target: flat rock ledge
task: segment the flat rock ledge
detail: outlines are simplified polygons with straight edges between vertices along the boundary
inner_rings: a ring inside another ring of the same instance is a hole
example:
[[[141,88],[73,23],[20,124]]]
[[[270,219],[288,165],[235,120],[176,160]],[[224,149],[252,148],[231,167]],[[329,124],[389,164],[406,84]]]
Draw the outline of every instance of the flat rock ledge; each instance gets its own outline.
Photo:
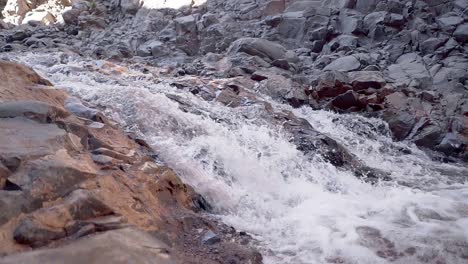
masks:
[[[141,139],[123,132],[116,123],[104,117],[101,113],[82,104],[75,98],[69,97],[66,92],[55,88],[31,69],[15,63],[0,61],[0,264],[41,263],[153,263],[158,264],[181,263],[241,263],[262,264],[262,255],[250,247],[250,236],[209,218],[205,212],[210,210],[210,205],[188,185],[183,183],[172,169],[158,163],[153,158],[156,153]]]

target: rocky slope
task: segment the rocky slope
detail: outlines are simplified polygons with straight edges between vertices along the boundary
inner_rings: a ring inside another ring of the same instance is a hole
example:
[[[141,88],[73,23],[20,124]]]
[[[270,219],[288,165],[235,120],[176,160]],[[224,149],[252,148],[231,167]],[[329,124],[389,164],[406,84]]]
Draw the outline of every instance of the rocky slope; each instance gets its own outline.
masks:
[[[62,22],[52,27],[41,27],[42,19],[28,21],[18,10],[25,0],[10,0],[12,13],[5,9],[6,21],[31,25],[4,32],[2,50],[51,49],[70,49],[83,55],[114,60],[141,61],[167,68],[167,74],[226,77],[240,76],[257,81],[258,91],[296,106],[308,105],[316,109],[323,108],[341,112],[355,112],[381,118],[388,122],[396,140],[408,140],[425,149],[439,151],[434,156],[446,161],[455,158],[466,160],[467,130],[467,88],[466,84],[468,24],[466,25],[468,2],[462,0],[418,1],[383,1],[361,0],[310,1],[262,0],[223,1],[219,0],[193,1],[78,1],[71,4],[63,3],[54,7],[64,12],[56,12],[53,19]],[[30,13],[41,12],[40,3],[28,8]]]
[[[183,183],[171,169],[155,161],[155,152],[142,140],[126,134],[113,122],[95,110],[85,106],[77,99],[69,96],[62,90],[55,89],[50,82],[42,78],[29,68],[10,62],[0,61],[0,252],[8,257],[0,258],[0,263],[104,263],[261,263],[261,256],[245,244],[251,239],[247,235],[203,216],[203,212],[210,210],[210,205],[189,186]]]

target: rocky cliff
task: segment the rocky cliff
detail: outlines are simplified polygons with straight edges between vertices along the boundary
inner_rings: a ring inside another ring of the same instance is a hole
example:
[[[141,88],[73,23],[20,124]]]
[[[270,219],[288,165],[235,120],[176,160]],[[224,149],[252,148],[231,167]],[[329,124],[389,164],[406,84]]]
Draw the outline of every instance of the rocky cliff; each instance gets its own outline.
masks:
[[[220,263],[261,263],[261,256],[244,245],[250,241],[249,236],[207,218],[203,213],[210,210],[210,205],[188,185],[184,184],[170,168],[155,162],[155,152],[142,140],[123,132],[115,122],[106,118],[96,110],[85,106],[77,99],[69,96],[62,90],[55,89],[50,83],[25,66],[0,60],[0,253],[9,257],[0,258],[0,263]]]

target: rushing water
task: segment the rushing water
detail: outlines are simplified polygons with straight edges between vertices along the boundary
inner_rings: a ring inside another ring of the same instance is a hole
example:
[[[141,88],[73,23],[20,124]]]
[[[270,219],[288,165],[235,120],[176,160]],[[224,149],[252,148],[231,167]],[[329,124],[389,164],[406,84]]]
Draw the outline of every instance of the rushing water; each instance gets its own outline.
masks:
[[[163,161],[175,169],[216,207],[216,215],[226,223],[251,233],[256,239],[265,257],[265,263],[293,264],[340,263],[372,264],[379,263],[468,263],[468,186],[465,182],[468,172],[463,166],[433,162],[422,152],[410,144],[393,142],[383,121],[351,115],[342,115],[305,108],[293,110],[296,115],[307,119],[317,130],[334,138],[368,165],[391,173],[393,181],[372,185],[361,181],[348,172],[340,170],[316,157],[305,157],[288,139],[279,128],[259,118],[261,110],[255,105],[233,108],[226,107],[214,102],[207,102],[185,90],[178,89],[165,84],[155,84],[155,78],[131,70],[122,74],[104,74],[89,67],[103,68],[103,61],[87,61],[61,58],[60,54],[20,54],[14,58],[34,67],[58,86],[94,105],[104,107],[107,114],[129,129],[142,135],[152,144]],[[273,107],[288,109],[290,107],[272,102]],[[169,98],[176,96],[184,107]]]

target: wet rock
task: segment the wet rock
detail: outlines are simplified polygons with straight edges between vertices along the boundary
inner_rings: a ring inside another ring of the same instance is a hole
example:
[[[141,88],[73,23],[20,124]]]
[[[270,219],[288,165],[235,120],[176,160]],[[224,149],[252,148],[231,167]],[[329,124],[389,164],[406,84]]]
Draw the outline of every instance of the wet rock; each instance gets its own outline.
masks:
[[[359,107],[360,103],[358,94],[356,92],[352,91],[348,91],[344,93],[335,97],[331,102],[334,107],[344,110],[346,110],[352,107]]]
[[[353,88],[348,85],[349,81],[349,78],[347,74],[342,72],[336,71],[329,71],[321,74],[318,79],[318,83],[314,89],[317,93],[318,99],[325,98],[335,97]]]
[[[466,146],[466,142],[461,136],[454,133],[447,133],[444,138],[443,137],[436,149],[448,155],[451,155],[463,153],[463,151],[465,151]]]
[[[386,97],[386,101],[387,109],[383,114],[383,118],[389,125],[394,137],[398,140],[402,140],[406,138],[409,134],[413,128],[416,123],[416,119],[414,115],[407,110],[407,98],[404,94],[400,93],[395,93]]]

